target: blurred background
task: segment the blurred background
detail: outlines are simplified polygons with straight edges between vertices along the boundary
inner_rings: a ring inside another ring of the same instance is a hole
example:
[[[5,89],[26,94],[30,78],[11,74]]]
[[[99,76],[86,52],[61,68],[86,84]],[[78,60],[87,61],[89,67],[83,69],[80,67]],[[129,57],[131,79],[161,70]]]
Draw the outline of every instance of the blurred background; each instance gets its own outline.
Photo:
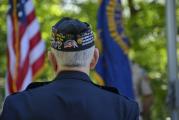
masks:
[[[136,62],[143,68],[144,68],[150,82],[151,88],[153,92],[153,103],[151,109],[151,120],[163,120],[167,119],[169,115],[169,111],[166,105],[166,99],[168,82],[167,77],[167,42],[166,38],[165,1],[163,0],[122,0],[122,15],[124,29],[125,33],[128,38],[130,42],[129,58]],[[33,0],[37,18],[40,23],[40,28],[42,35],[43,40],[46,42],[46,48],[49,48],[51,36],[51,26],[55,24],[59,19],[65,16],[69,16],[75,18],[77,18],[83,21],[86,21],[92,25],[92,29],[96,34],[97,17],[97,13],[99,5],[99,0]],[[6,51],[7,29],[6,22],[6,18],[8,6],[8,0],[0,0],[0,57],[0,103],[2,104],[3,99],[5,95],[4,88],[7,65]],[[45,62],[44,72],[37,77],[34,81],[44,81],[51,80],[54,76],[53,71],[49,64],[47,58]],[[179,21],[179,0],[177,0],[177,11],[176,9],[177,17],[177,24]],[[177,36],[179,34],[177,31]],[[178,41],[177,44],[178,47]]]

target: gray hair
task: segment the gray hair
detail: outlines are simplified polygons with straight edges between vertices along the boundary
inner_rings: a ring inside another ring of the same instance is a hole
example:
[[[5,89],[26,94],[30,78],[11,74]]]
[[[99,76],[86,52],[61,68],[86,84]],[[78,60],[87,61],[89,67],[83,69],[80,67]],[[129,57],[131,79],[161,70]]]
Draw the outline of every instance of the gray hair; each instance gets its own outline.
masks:
[[[52,49],[53,53],[54,51],[55,57],[56,57],[59,64],[66,67],[85,67],[89,66],[91,61],[93,57],[95,46],[93,46],[90,48],[85,50],[72,52],[67,52],[59,51],[55,49]]]

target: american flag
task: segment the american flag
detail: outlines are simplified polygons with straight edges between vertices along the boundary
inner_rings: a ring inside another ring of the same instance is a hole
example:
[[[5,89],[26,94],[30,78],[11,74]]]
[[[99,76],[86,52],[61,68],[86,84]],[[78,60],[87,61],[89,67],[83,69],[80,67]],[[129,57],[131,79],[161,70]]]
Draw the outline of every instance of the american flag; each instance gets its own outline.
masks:
[[[7,63],[7,70],[6,91],[6,96],[15,92],[24,90],[28,84],[32,82],[33,78],[37,75],[42,68],[45,60],[45,44],[42,40],[40,30],[39,24],[36,18],[35,13],[34,7],[32,1],[33,0],[9,0],[9,8],[7,16],[7,58],[8,56]]]

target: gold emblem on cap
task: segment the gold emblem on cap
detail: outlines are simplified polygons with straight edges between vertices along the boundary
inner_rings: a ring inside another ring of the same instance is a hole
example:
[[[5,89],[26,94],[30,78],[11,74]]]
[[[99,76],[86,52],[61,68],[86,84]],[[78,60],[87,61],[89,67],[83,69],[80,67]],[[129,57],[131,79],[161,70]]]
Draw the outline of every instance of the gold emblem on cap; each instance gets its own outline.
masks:
[[[77,41],[78,44],[82,44],[82,39],[80,37]]]
[[[56,40],[61,41],[63,41],[65,37],[63,34],[56,34],[55,38],[56,36]]]

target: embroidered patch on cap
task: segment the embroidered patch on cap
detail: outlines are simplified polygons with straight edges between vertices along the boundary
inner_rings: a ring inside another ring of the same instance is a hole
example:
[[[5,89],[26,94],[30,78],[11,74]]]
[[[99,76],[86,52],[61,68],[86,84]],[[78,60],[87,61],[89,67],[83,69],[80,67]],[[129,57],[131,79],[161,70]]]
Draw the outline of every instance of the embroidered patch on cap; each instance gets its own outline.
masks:
[[[78,51],[87,49],[93,46],[94,44],[94,37],[93,33],[90,29],[90,28],[87,30],[79,34],[65,34],[57,32],[57,30],[54,25],[54,27],[52,27],[52,34],[51,47],[52,47],[57,50],[62,51]]]

